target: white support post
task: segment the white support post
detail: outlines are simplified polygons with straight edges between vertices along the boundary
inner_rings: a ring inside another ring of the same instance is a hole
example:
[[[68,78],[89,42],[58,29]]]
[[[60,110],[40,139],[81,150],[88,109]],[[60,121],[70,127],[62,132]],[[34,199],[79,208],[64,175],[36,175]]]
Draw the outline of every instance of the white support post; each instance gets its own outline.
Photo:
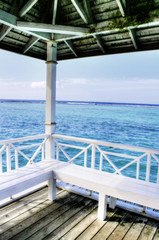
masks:
[[[116,205],[116,198],[112,197],[111,196],[109,202],[109,206],[111,209],[115,209]]]
[[[46,151],[45,158],[48,159],[54,159],[55,157],[55,145],[51,135],[55,133],[55,125],[56,127],[55,118],[56,98],[56,67],[57,61],[56,63],[57,57],[57,43],[52,41],[48,41],[50,42],[47,42],[47,74],[46,93],[46,120],[45,124],[46,128],[45,127],[46,134],[49,134],[50,136],[46,142]]]
[[[92,155],[91,164],[91,168],[94,169],[95,167],[95,153],[96,149],[95,148],[95,144],[92,144]]]
[[[52,201],[54,201],[56,198],[56,179],[53,179],[53,178],[49,180],[48,183],[48,199]]]
[[[98,206],[98,219],[103,220],[105,220],[106,216],[107,208],[107,196],[103,193],[99,193]]]
[[[7,167],[7,171],[11,171],[11,155],[10,146],[8,143],[6,146],[6,153]]]

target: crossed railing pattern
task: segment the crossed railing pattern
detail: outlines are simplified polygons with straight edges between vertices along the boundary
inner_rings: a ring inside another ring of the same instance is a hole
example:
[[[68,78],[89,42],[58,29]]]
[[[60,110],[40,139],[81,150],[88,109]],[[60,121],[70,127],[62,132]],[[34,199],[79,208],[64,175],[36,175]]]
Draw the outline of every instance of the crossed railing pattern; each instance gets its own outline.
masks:
[[[20,162],[19,157],[20,156],[24,157],[22,158],[26,160],[27,160],[27,164],[25,165],[34,164],[34,162],[39,153],[41,152],[41,160],[42,162],[45,158],[45,144],[49,136],[45,134],[41,135],[19,138],[15,139],[0,141],[0,147],[1,145],[0,152],[0,173],[4,172],[5,171],[10,171],[13,169],[11,168],[18,169],[20,164],[24,166],[24,163]],[[27,153],[29,149],[34,149],[32,148],[36,149],[35,151],[31,151],[33,152],[31,157],[28,156]],[[35,141],[40,140],[42,139],[42,142],[35,143]],[[26,144],[21,145],[24,141]],[[21,144],[18,146],[15,145],[19,143]],[[4,170],[3,166],[5,166],[5,170]],[[34,142],[32,143],[29,142]],[[28,145],[27,143],[28,141]],[[5,154],[5,158],[4,156]],[[14,168],[13,166],[14,164]]]
[[[142,179],[147,182],[151,182],[152,172],[151,174],[152,166],[155,170],[155,173],[153,173],[154,182],[158,184],[159,182],[159,150],[155,150],[146,148],[128,146],[124,145],[94,140],[58,135],[53,135],[53,138],[56,145],[56,160],[61,160],[64,158],[60,155],[60,151],[69,163],[74,163],[77,158],[81,156],[82,160],[82,154],[84,155],[83,160],[84,163],[83,166],[86,167],[88,166],[88,155],[90,155],[90,165],[92,169],[97,169],[96,162],[98,162],[98,171],[107,171],[102,169],[104,165],[109,164],[113,170],[113,174],[125,175],[122,171],[127,169],[136,163],[135,172],[135,179]],[[77,149],[79,152],[72,157],[70,157],[68,153],[70,149]],[[121,167],[119,166],[118,161],[123,162],[121,161],[127,159],[127,163]],[[141,176],[141,168],[144,168],[145,173],[144,174],[145,178]],[[117,157],[121,160],[115,161],[114,162],[111,158],[113,157]],[[76,142],[87,145],[85,146],[81,146],[75,145]],[[73,144],[68,144],[67,141],[73,142]],[[103,147],[110,149],[108,150],[104,150]],[[126,153],[120,153],[124,150]],[[153,164],[151,163],[153,159]],[[131,154],[134,153],[134,155]],[[135,155],[136,152],[136,157]]]
[[[66,160],[70,163],[74,163],[77,164],[75,160],[80,159],[80,166],[83,161],[83,167],[91,167],[92,169],[96,169],[100,171],[106,171],[110,172],[114,174],[125,175],[124,170],[128,170],[129,167],[136,166],[133,169],[135,172],[133,177],[137,179],[142,179],[148,182],[151,182],[153,176],[153,182],[159,184],[159,150],[155,150],[146,148],[127,146],[125,145],[81,138],[67,136],[54,134],[52,137],[54,144],[56,151],[55,158],[60,161]],[[35,136],[19,138],[15,139],[0,141],[0,173],[14,169],[16,169],[22,166],[30,164],[34,164],[36,160],[41,161],[45,160],[45,145],[48,139],[49,142],[52,136],[44,134]],[[22,156],[26,160],[25,165],[22,161]],[[28,154],[28,149],[33,149],[29,155]],[[141,176],[141,172],[143,173],[144,168],[144,177]],[[39,157],[39,153],[41,153],[41,158]],[[76,149],[76,152],[72,151]],[[34,141],[31,143],[29,142]]]

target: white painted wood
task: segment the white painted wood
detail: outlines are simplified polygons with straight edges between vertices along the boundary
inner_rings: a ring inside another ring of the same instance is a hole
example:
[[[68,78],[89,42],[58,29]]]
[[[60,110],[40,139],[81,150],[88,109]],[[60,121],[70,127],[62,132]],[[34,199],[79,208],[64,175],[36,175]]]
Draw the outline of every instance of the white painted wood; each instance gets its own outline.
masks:
[[[63,25],[57,25],[49,24],[39,23],[27,22],[17,21],[17,25],[20,29],[24,29],[26,30],[38,32],[51,33],[68,34],[77,35],[81,35],[85,34],[89,32],[89,30],[88,28],[78,27]]]
[[[107,196],[103,193],[99,193],[98,208],[98,219],[103,220],[105,220],[106,216],[107,206]]]
[[[26,53],[31,47],[37,43],[40,38],[39,38],[32,36],[28,42],[25,46],[23,50],[23,53]]]
[[[46,33],[36,32],[28,31],[24,29],[23,30],[18,27],[16,21],[17,23],[18,17],[5,11],[0,9],[0,23],[4,24],[12,28],[14,28],[18,30],[20,30],[32,36],[39,37],[44,40],[50,40],[51,38],[50,34]]]
[[[4,172],[3,171],[2,160],[2,152],[0,152],[0,173]]]
[[[48,181],[48,199],[52,201],[54,201],[56,198],[56,179],[52,178]]]
[[[159,209],[159,188],[158,184],[150,183],[140,180],[138,180],[122,176],[116,175],[110,173],[102,172],[99,173],[99,171],[94,169],[86,168],[72,164],[61,162],[58,161],[58,166],[56,165],[53,170],[55,178],[56,178],[64,182],[79,186],[89,190],[97,192],[101,192],[101,191],[105,193],[105,195],[113,197],[143,205],[153,208]]]
[[[103,161],[103,155],[104,154],[100,153],[100,163],[99,170],[102,171]]]
[[[10,31],[12,28],[12,27],[4,25],[3,26],[0,32],[0,40],[1,42]]]
[[[92,153],[91,164],[91,168],[94,169],[95,167],[95,153],[96,149],[95,148],[95,144],[92,144]]]
[[[50,135],[46,134],[42,134],[40,135],[29,136],[27,137],[17,138],[6,140],[4,140],[0,141],[0,145],[6,145],[12,143],[23,142],[27,141],[40,139],[45,138],[46,138]]]
[[[47,72],[46,91],[46,103],[45,126],[45,130],[46,134],[49,134],[50,136],[46,143],[46,154],[45,152],[46,159],[50,159],[55,157],[55,144],[51,136],[54,132],[55,134],[55,125],[56,125],[55,121],[56,101],[56,67],[57,61],[56,63],[57,57],[57,43],[52,41],[48,42],[47,43]]]
[[[85,149],[84,156],[84,167],[87,167],[87,149]]]
[[[151,160],[151,156],[150,152],[147,156],[147,162],[146,175],[146,180],[148,183],[150,176],[150,168]]]
[[[103,53],[105,53],[105,48],[99,35],[94,35],[94,37],[96,40],[98,45]]]
[[[129,26],[128,31],[129,29],[129,34],[131,38],[133,45],[136,51],[137,49],[138,51],[138,48],[135,37],[135,29],[134,28],[130,28]]]
[[[71,51],[75,56],[75,57],[79,57],[78,56],[74,47],[71,41],[72,40],[66,40],[64,41],[65,43]]]
[[[89,22],[88,19],[88,18],[80,3],[78,0],[71,0],[72,3],[81,17],[86,24]]]
[[[116,0],[117,3],[119,8],[122,15],[123,16],[125,16],[125,11],[122,0]]]
[[[116,205],[116,198],[112,197],[111,196],[109,202],[109,206],[111,209],[115,209]]]
[[[155,154],[159,154],[159,150],[146,148],[133,146],[121,144],[114,143],[101,141],[99,140],[97,140],[82,138],[69,136],[57,134],[54,134],[53,137],[58,139],[68,140],[78,142],[93,144],[99,145],[100,147],[100,145],[107,146],[111,148],[115,148],[126,149],[131,151],[132,149],[132,151],[143,152],[149,153],[153,152]]]
[[[0,176],[0,201],[11,196],[19,193],[24,191],[25,190],[37,185],[40,183],[44,182],[53,178],[52,163],[52,161],[48,162],[46,161],[41,162],[43,163],[35,163],[37,164],[31,167],[30,166],[11,171],[8,173],[2,173]]]
[[[8,143],[6,146],[6,155],[7,167],[7,171],[11,171],[11,157],[10,146]]]
[[[42,161],[46,160],[45,159],[45,147],[43,143],[42,148]]]
[[[58,1],[59,0],[54,0],[53,9],[53,15],[52,24],[55,24],[56,20],[57,11]]]
[[[25,15],[36,3],[38,0],[28,0],[27,2],[22,8],[19,12],[19,16],[21,17]]]
[[[19,165],[18,167],[18,152],[15,148],[15,169],[18,169]]]

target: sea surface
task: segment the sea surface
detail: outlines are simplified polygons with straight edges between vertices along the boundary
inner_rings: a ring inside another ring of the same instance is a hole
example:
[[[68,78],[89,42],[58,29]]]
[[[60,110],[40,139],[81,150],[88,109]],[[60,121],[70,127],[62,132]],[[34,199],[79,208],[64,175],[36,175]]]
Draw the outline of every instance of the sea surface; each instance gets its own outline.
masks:
[[[110,142],[155,149],[159,149],[159,106],[124,104],[103,104],[93,103],[89,104],[88,102],[83,103],[79,102],[58,102],[56,106],[56,133],[66,135],[99,140]],[[45,133],[45,102],[31,101],[26,102],[0,101],[0,140],[23,137]],[[155,168],[158,166],[154,163]],[[131,168],[129,172],[133,172]],[[80,165],[80,158],[78,162]]]

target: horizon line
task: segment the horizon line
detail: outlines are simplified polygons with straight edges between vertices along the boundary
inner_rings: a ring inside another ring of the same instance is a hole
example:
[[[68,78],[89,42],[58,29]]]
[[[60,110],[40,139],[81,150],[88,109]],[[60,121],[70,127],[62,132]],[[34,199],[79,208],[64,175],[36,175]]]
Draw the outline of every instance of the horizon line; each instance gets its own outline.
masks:
[[[56,100],[56,103],[66,103],[64,104],[71,103],[81,103],[92,104],[111,105],[135,105],[152,106],[159,106],[159,104],[143,103],[139,103],[123,102],[112,102],[96,101],[85,101],[79,100],[81,101],[75,100]],[[47,101],[45,100],[41,100],[25,99],[0,99],[0,102],[35,102],[39,103],[41,102],[45,103]]]

